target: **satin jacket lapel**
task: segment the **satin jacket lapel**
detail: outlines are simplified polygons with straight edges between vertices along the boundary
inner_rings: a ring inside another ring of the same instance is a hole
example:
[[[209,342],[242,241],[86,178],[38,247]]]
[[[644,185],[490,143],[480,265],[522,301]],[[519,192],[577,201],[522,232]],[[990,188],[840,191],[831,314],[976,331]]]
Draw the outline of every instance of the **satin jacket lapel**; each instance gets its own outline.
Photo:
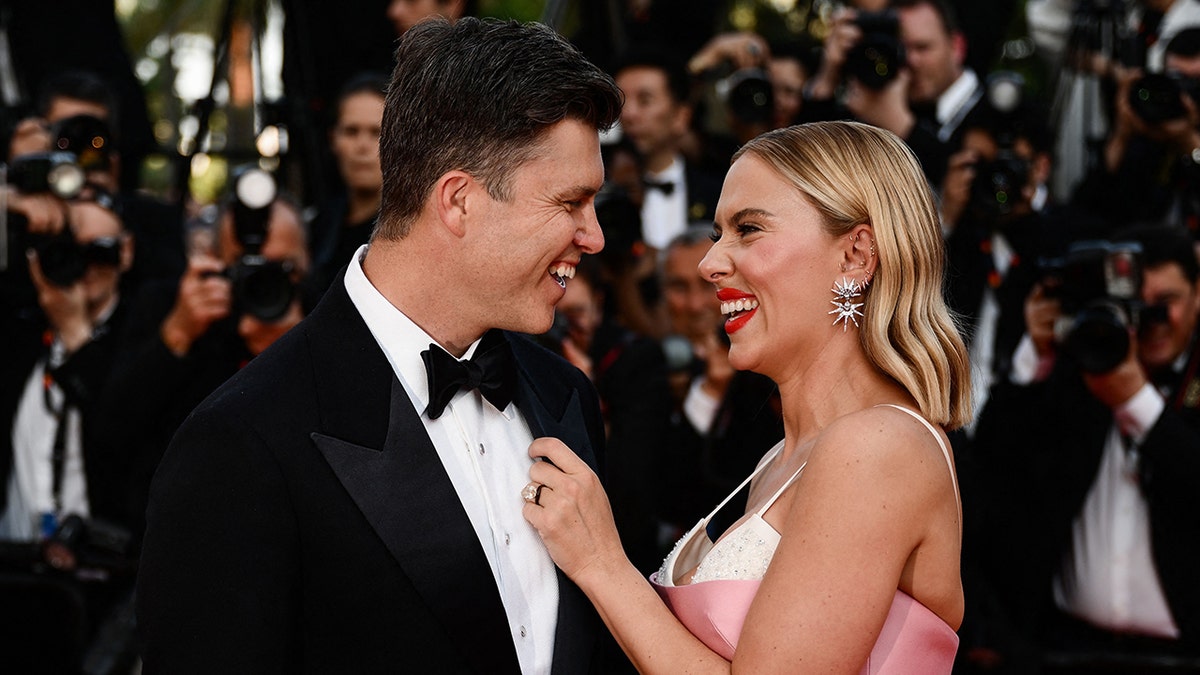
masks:
[[[526,420],[534,437],[554,437],[562,441],[595,470],[597,465],[595,455],[588,436],[578,391],[543,377],[534,377],[527,364],[517,360],[520,376],[515,402]],[[585,594],[556,567],[559,590],[559,603],[552,672],[563,675],[589,672],[596,641],[595,612]]]
[[[478,672],[520,672],[505,612],[487,558],[415,408],[346,295],[339,276],[327,296],[341,311],[332,313],[331,320],[311,330],[323,412],[333,406],[335,412],[322,420],[323,433],[312,433],[313,441],[383,543],[450,635],[461,643],[463,658]],[[358,425],[378,424],[380,416],[362,409],[379,410],[366,402],[389,396],[387,426],[381,450],[342,440],[346,438],[379,438],[380,433],[359,428],[346,403],[351,400],[359,410]],[[390,376],[390,392],[374,385],[381,368]]]

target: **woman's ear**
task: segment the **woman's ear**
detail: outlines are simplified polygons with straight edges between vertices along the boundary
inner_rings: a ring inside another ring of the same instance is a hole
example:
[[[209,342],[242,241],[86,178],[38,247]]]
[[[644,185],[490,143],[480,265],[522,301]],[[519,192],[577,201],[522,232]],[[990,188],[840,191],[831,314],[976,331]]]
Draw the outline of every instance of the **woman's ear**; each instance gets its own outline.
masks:
[[[842,271],[859,280],[864,286],[870,283],[874,276],[878,260],[873,229],[869,223],[860,223],[852,228],[845,237],[844,256]]]

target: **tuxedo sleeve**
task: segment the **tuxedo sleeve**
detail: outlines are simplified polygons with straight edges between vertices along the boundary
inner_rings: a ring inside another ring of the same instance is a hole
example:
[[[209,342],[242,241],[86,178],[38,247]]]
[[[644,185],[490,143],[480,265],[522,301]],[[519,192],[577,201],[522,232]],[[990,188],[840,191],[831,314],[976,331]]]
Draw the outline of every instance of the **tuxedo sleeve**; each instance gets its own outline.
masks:
[[[283,475],[266,443],[232,411],[203,406],[185,422],[166,453],[152,486],[137,591],[137,621],[142,638],[145,673],[280,673],[300,670],[294,659],[302,651],[296,642],[298,615],[298,529],[292,515]]]
[[[1194,645],[1200,643],[1200,588],[1195,581],[1195,571],[1200,563],[1200,437],[1200,417],[1195,410],[1179,410],[1168,406],[1142,442],[1141,488],[1149,506],[1154,560],[1173,616],[1184,640]]]

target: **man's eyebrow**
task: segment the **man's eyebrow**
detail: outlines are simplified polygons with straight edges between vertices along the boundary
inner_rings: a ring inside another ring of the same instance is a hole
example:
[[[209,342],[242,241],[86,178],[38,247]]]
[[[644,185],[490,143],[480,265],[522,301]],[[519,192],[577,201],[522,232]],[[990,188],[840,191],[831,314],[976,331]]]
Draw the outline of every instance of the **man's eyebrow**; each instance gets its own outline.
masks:
[[[566,188],[560,193],[559,198],[564,199],[587,197],[593,196],[599,192],[599,188],[593,186],[580,184]]]

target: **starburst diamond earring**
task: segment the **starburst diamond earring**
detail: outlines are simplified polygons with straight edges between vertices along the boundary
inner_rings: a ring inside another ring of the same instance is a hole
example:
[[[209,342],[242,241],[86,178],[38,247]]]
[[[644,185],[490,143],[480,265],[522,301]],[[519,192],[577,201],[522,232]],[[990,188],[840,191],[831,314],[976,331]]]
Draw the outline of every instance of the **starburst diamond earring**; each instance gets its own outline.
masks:
[[[832,325],[836,325],[839,321],[843,323],[843,332],[847,330],[848,325],[852,321],[856,327],[860,327],[856,317],[864,316],[858,309],[865,303],[855,303],[851,301],[861,296],[862,287],[855,280],[844,277],[840,282],[836,282],[832,291],[836,297],[830,302],[835,305],[835,309],[827,313],[832,315],[837,314]]]

